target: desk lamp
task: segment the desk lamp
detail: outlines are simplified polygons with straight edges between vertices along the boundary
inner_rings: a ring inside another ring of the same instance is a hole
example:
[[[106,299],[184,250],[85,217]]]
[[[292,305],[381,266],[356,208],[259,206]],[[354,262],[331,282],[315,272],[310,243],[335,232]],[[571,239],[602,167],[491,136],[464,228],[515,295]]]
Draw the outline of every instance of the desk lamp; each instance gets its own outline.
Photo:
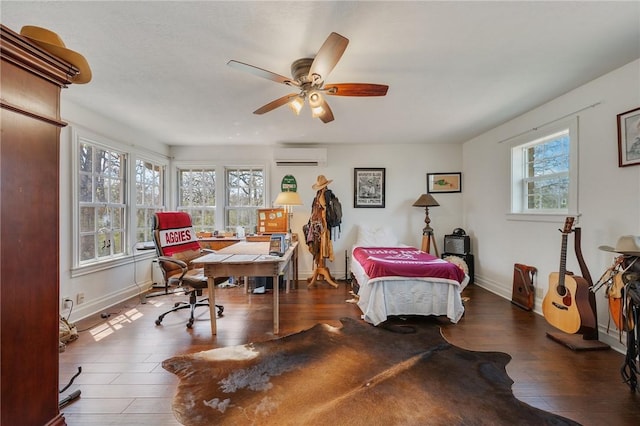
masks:
[[[440,257],[438,251],[434,235],[434,231],[430,224],[429,211],[429,207],[439,206],[439,203],[429,194],[422,194],[413,204],[413,206],[420,207],[425,207],[425,226],[423,229],[423,233],[421,250],[429,253],[430,249],[431,241],[433,241],[436,256]]]
[[[297,192],[289,191],[284,191],[279,193],[273,205],[284,206],[286,212],[288,217],[288,233],[291,234],[291,224],[293,212],[293,206],[299,205],[303,205],[301,198]]]

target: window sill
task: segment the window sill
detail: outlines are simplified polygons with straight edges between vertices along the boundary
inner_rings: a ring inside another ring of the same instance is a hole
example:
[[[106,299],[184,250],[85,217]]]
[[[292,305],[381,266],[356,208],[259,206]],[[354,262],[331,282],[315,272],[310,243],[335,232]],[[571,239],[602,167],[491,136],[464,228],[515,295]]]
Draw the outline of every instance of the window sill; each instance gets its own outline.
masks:
[[[576,225],[579,221],[580,214],[567,212],[568,213],[534,213],[536,214],[528,213],[506,213],[506,219],[510,221],[542,222],[563,223],[568,216],[576,217]]]
[[[120,257],[116,259],[112,259],[94,263],[88,265],[78,266],[71,269],[71,277],[73,278],[94,273],[105,270],[129,264],[137,262],[144,259],[153,259],[156,255],[155,251],[147,250],[149,251],[142,251],[136,250],[134,254]]]

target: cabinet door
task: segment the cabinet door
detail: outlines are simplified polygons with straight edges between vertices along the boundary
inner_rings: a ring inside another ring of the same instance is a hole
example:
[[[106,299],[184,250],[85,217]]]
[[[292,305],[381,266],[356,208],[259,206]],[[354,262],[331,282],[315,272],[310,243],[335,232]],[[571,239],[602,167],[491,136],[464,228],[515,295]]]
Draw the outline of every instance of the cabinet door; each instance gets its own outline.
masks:
[[[1,294],[2,381],[1,424],[39,425],[48,423],[58,411],[58,344],[59,340],[58,281],[59,274],[58,189],[59,129],[42,121],[2,109],[2,134],[0,149],[1,199],[2,211],[0,221],[1,236],[0,257],[2,275]]]

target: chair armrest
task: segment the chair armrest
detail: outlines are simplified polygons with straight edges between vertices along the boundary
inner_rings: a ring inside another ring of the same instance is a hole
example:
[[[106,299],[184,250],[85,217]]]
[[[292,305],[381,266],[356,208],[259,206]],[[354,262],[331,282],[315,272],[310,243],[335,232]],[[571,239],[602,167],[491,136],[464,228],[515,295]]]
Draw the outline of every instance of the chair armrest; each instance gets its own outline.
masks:
[[[160,262],[165,262],[172,263],[180,267],[181,269],[181,274],[178,279],[181,283],[183,279],[183,278],[188,271],[188,265],[184,261],[167,256],[160,256],[156,259]]]
[[[172,263],[179,266],[180,268],[184,269],[188,269],[188,265],[185,262],[175,258],[167,256],[160,256],[156,259],[161,262],[167,262]]]

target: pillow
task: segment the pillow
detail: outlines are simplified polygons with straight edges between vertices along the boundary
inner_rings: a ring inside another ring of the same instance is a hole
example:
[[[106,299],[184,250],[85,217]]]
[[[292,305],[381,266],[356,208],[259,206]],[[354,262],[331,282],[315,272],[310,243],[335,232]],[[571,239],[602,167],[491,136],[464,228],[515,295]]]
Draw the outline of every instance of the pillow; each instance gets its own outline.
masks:
[[[389,227],[382,225],[380,226],[358,226],[357,237],[355,246],[366,247],[394,247],[400,245],[395,234]]]

